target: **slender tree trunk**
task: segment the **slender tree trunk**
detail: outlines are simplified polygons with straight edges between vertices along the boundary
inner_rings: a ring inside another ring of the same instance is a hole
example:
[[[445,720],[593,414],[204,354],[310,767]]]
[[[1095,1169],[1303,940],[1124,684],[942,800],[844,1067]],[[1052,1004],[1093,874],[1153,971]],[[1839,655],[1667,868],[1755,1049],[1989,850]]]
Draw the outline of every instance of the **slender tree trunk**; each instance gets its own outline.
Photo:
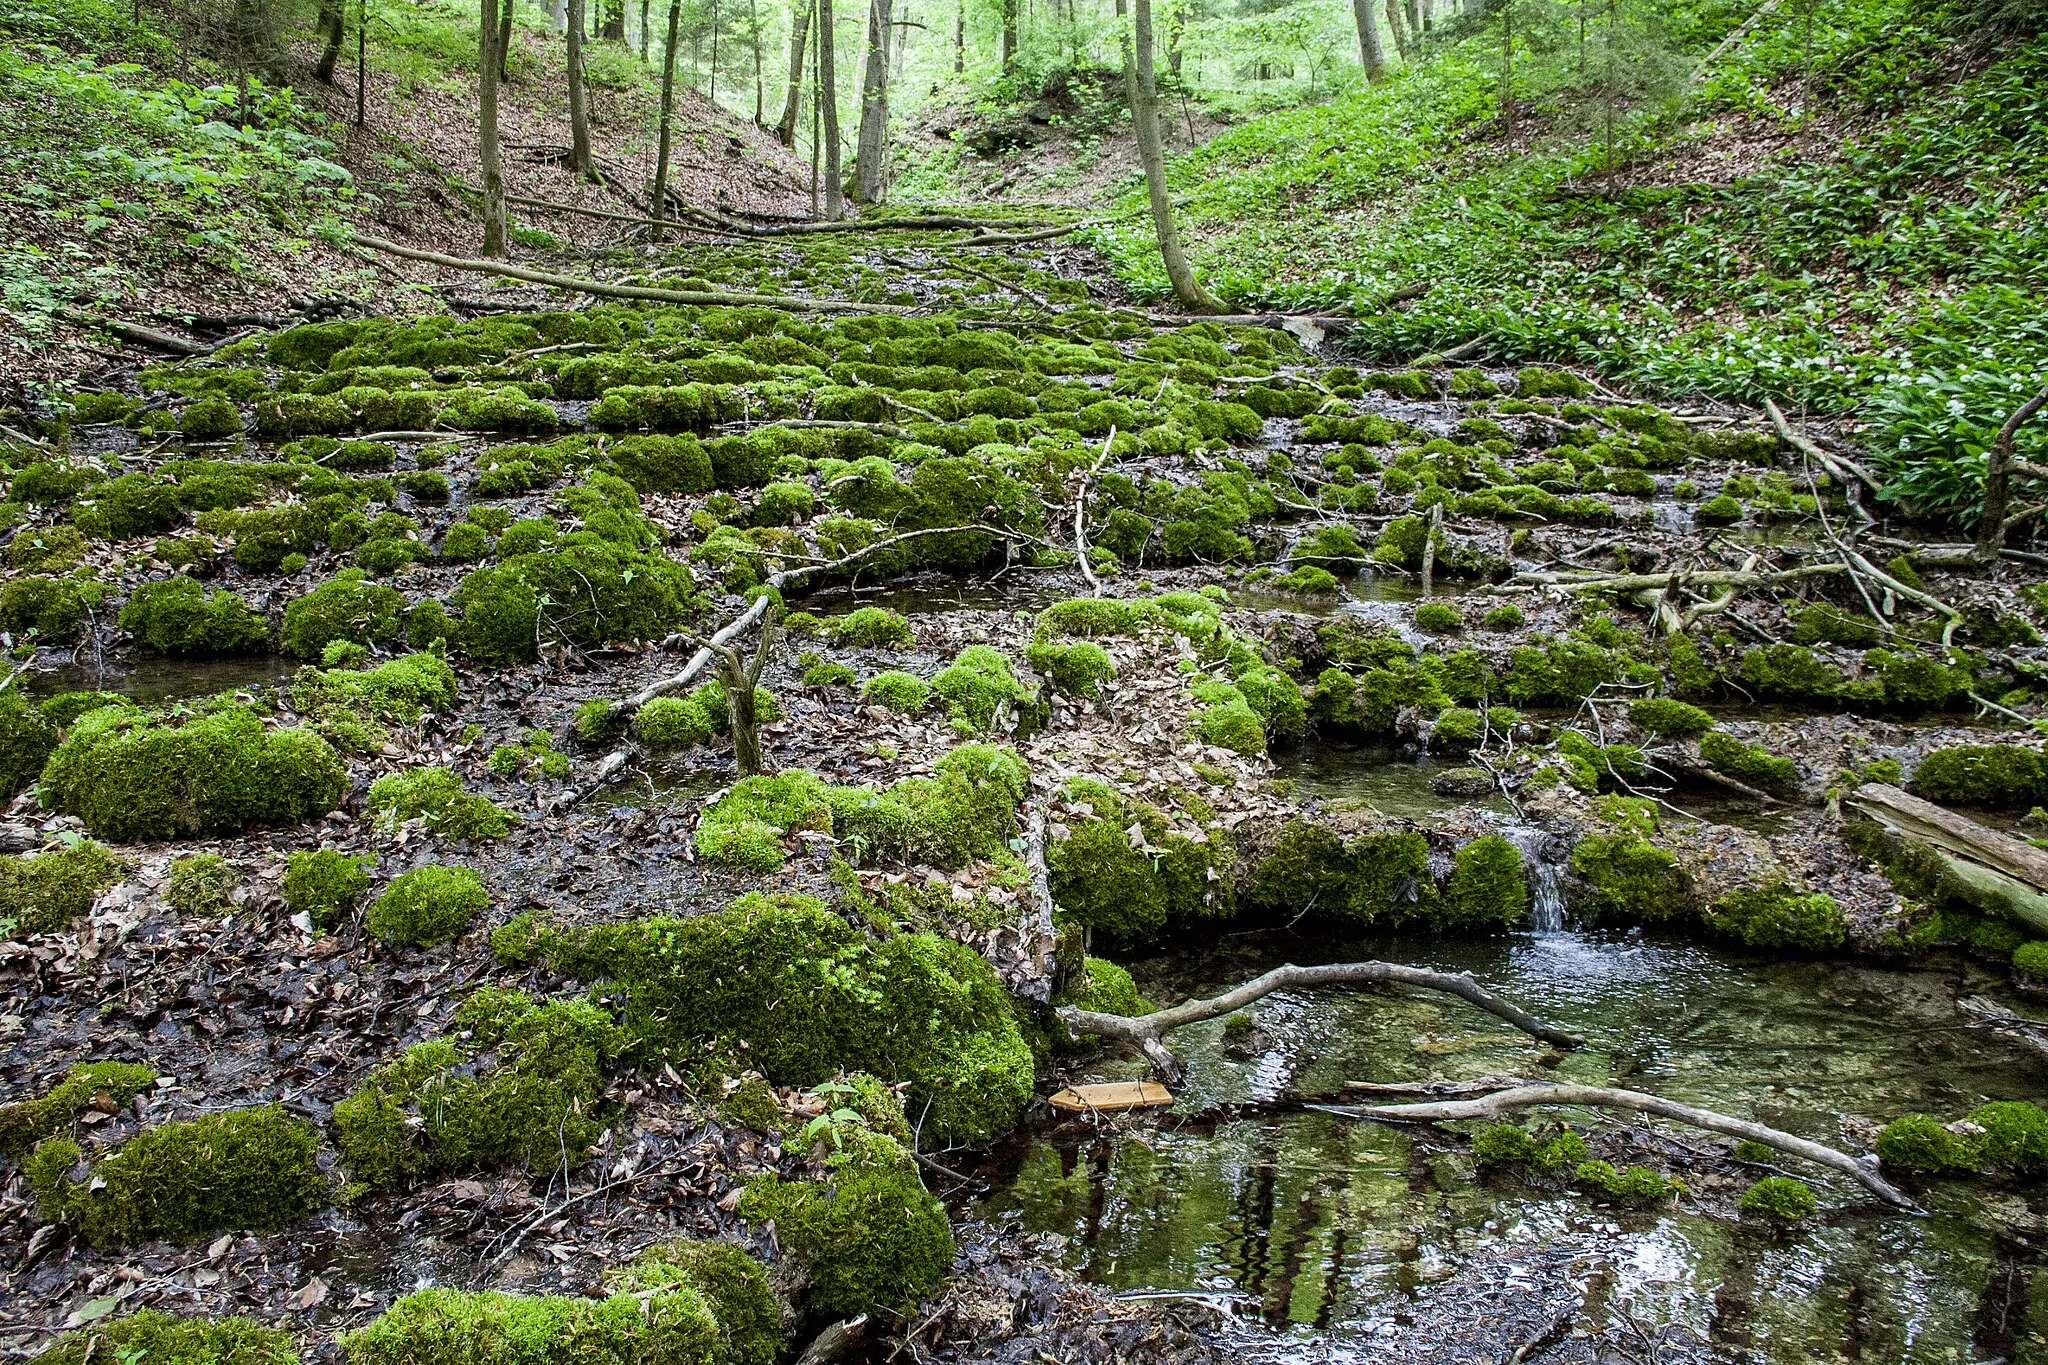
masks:
[[[496,47],[499,24],[496,0],[481,0],[479,32],[479,145],[484,197],[482,256],[497,257],[505,254],[506,212],[499,142],[499,59]]]
[[[1167,29],[1167,69],[1178,80],[1182,74],[1184,59],[1183,42],[1187,19],[1186,9],[1184,5],[1176,8],[1168,20]]]
[[[323,43],[321,54],[316,64],[315,77],[320,83],[332,86],[335,82],[335,72],[344,41],[344,0],[320,0],[316,21]]]
[[[888,92],[891,22],[891,0],[869,0],[868,42],[863,81],[861,117],[857,137],[854,198],[861,205],[872,205],[880,201],[883,162],[887,151]]]
[[[1150,0],[1133,0],[1131,31],[1123,36],[1123,89],[1132,113],[1135,133],[1163,263],[1177,302],[1186,312],[1222,312],[1222,303],[1203,289],[1186,260],[1172,211],[1157,115],[1156,85],[1152,69],[1153,53]],[[1124,0],[1117,0],[1116,12],[1120,20],[1125,14]]]
[[[716,85],[719,61],[720,37],[720,8],[717,0],[712,0],[710,13],[711,37],[712,44],[708,96],[712,104],[716,103]]]
[[[2010,466],[2019,429],[2048,403],[2048,386],[2017,408],[2003,424],[1988,452],[1982,508],[1977,535],[1977,557],[1987,564],[1995,563],[2005,541],[2010,478]]]
[[[821,143],[820,120],[821,101],[820,94],[820,82],[814,70],[811,88],[810,167],[810,188],[811,216],[815,221],[820,215],[820,151]],[[814,49],[812,65],[817,66],[817,57]]]
[[[661,91],[656,169],[651,194],[651,217],[658,223],[665,218],[668,173],[670,156],[674,97],[676,52],[680,19],[680,0],[669,0]],[[661,228],[653,229],[656,240],[661,238]]]
[[[953,68],[956,75],[964,73],[964,12],[965,0],[956,0],[954,35],[953,43],[954,47]]]
[[[758,6],[758,0],[748,0],[748,21],[751,51],[753,61],[756,92],[754,122],[757,128],[765,128],[765,97],[763,63]]]
[[[782,114],[776,129],[777,140],[786,148],[794,147],[801,108],[801,98],[808,33],[814,21],[815,9],[810,0],[801,0],[792,13],[789,76]]]
[[[1385,11],[1396,48],[1405,59],[1412,55],[1412,37],[1405,21],[1405,14],[1401,0],[1385,0]]]
[[[822,108],[823,174],[826,219],[836,221],[844,217],[844,191],[840,161],[840,137],[837,102],[832,0],[818,0],[818,42],[819,96]]]
[[[1013,68],[1018,47],[1018,0],[1001,0],[1001,13],[1002,25],[1000,55],[1001,68],[1006,74]]]
[[[509,82],[509,54],[512,41],[514,18],[513,10],[516,0],[498,0],[502,7],[499,20],[497,41],[495,50],[498,63],[497,74],[500,84]]]
[[[602,26],[599,37],[604,40],[624,43],[626,22],[625,0],[604,0],[602,12]]]
[[[1508,149],[1512,153],[1515,134],[1515,106],[1513,90],[1513,0],[1505,0],[1501,10],[1502,28],[1502,65],[1500,99],[1501,120]]]
[[[1372,0],[1353,0],[1353,10],[1359,38],[1362,64],[1367,81],[1374,84],[1384,76],[1386,62],[1378,27],[1378,21],[1373,9]]]
[[[651,48],[649,17],[650,0],[640,0],[639,11],[639,51],[643,66],[648,60]]]
[[[583,75],[583,47],[585,27],[585,0],[567,0],[566,50],[568,99],[571,128],[571,169],[587,178],[592,169],[588,104]]]
[[[367,95],[367,56],[368,0],[359,0],[358,7],[357,42],[356,64],[357,68],[357,84],[355,98],[355,126],[360,129],[366,127],[367,119],[366,99]]]

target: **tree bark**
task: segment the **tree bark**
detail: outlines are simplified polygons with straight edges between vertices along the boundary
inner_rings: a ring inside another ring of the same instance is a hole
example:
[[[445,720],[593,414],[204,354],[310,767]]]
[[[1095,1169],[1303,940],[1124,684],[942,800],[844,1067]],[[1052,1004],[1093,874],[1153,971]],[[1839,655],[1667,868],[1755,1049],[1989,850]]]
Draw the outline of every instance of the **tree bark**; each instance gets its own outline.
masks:
[[[501,6],[496,49],[498,79],[501,84],[509,82],[509,54],[512,43],[515,0],[498,0]]]
[[[1368,83],[1375,83],[1384,77],[1386,61],[1372,0],[1353,0],[1353,10],[1359,38],[1362,64]]]
[[[819,96],[822,110],[823,174],[826,219],[836,221],[844,217],[844,190],[840,159],[840,140],[836,86],[836,60],[834,44],[832,0],[818,0],[818,38],[817,43]]]
[[[603,0],[603,21],[599,36],[602,40],[621,42],[625,41],[625,0]]]
[[[649,10],[650,0],[640,0],[639,11],[639,52],[642,63],[645,64],[650,54],[651,43],[649,25]]]
[[[1002,22],[1000,56],[1001,69],[1006,74],[1013,69],[1018,45],[1018,0],[1001,0],[1001,16]]]
[[[953,70],[956,75],[964,74],[964,10],[965,0],[956,0],[953,42]]]
[[[1289,965],[1276,968],[1218,997],[1188,1001],[1178,1006],[1137,1017],[1105,1014],[1064,1005],[1056,1012],[1071,1031],[1114,1038],[1138,1047],[1168,1085],[1178,1082],[1180,1066],[1163,1042],[1164,1034],[1185,1025],[1232,1013],[1275,991],[1307,986],[1370,983],[1400,983],[1454,994],[1540,1039],[1568,1049],[1581,1046],[1584,1040],[1546,1024],[1479,985],[1469,974],[1454,974],[1384,962],[1363,962],[1304,967]]]
[[[479,38],[479,145],[483,184],[484,214],[482,254],[487,257],[504,256],[506,240],[506,213],[498,128],[500,60],[497,45],[499,31],[498,0],[481,0]]]
[[[857,138],[854,197],[861,206],[880,203],[883,165],[887,148],[888,92],[891,28],[891,0],[869,0],[868,41],[863,82],[861,115]]]
[[[680,16],[680,0],[669,0],[661,89],[656,170],[651,192],[651,217],[658,222],[666,218],[667,177],[671,150],[676,53]],[[660,239],[662,229],[656,227],[654,234],[656,240]]]
[[[1686,1125],[1758,1142],[1833,1170],[1856,1181],[1887,1204],[1918,1213],[1919,1205],[1880,1176],[1874,1159],[1856,1157],[1782,1131],[1641,1092],[1572,1084],[1531,1084],[1508,1089],[1482,1098],[1380,1106],[1315,1106],[1319,1109],[1355,1117],[1404,1122],[1441,1122],[1499,1118],[1510,1112],[1538,1106],[1578,1106],[1626,1109],[1657,1115]]]
[[[1406,24],[1401,0],[1385,0],[1385,9],[1389,25],[1397,50],[1405,59],[1412,53],[1412,40]]]
[[[315,77],[322,85],[334,85],[335,72],[344,39],[344,0],[320,0],[316,21],[322,40],[322,49],[315,68]]]
[[[1977,533],[1977,557],[1982,563],[1993,564],[2004,547],[2011,469],[2018,430],[2048,403],[2048,386],[2012,412],[2001,427],[1987,455],[1982,507]]]
[[[1157,115],[1150,0],[1132,0],[1132,31],[1123,42],[1123,88],[1133,119],[1134,129],[1147,184],[1150,206],[1164,266],[1179,307],[1190,313],[1220,313],[1224,305],[1200,285],[1185,257],[1172,210]],[[1125,15],[1124,0],[1117,0],[1116,13],[1120,19]]]
[[[592,171],[588,102],[583,76],[583,46],[585,27],[585,0],[568,0],[566,34],[567,89],[571,129],[570,168],[588,179]]]
[[[757,128],[765,127],[765,96],[763,58],[758,7],[758,0],[748,0],[748,27],[756,90],[756,105],[754,115],[754,122]]]

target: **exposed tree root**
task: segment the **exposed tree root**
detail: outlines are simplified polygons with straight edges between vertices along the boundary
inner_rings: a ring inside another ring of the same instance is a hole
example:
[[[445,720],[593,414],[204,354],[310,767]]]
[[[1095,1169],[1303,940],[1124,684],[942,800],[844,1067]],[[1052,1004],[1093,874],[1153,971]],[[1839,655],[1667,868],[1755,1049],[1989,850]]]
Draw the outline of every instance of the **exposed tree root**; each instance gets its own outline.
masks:
[[[1822,466],[1835,479],[1846,486],[1852,481],[1859,482],[1873,493],[1881,492],[1882,484],[1874,475],[1852,460],[1829,453],[1809,438],[1793,430],[1783,413],[1773,401],[1766,397],[1764,406],[1780,439]]]
[[[1101,1013],[1066,1005],[1057,1010],[1061,1019],[1073,1032],[1094,1034],[1131,1044],[1143,1052],[1163,1081],[1173,1085],[1181,1076],[1181,1066],[1162,1040],[1165,1034],[1185,1025],[1231,1013],[1275,991],[1298,987],[1345,984],[1399,983],[1456,995],[1541,1040],[1569,1049],[1583,1045],[1583,1039],[1547,1024],[1480,986],[1469,974],[1455,974],[1385,962],[1359,962],[1304,967],[1285,964],[1214,998],[1192,1000],[1171,1008],[1136,1017]]]
[[[498,276],[594,296],[626,298],[695,306],[757,306],[812,313],[903,314],[915,311],[906,305],[872,304],[771,295],[677,290],[588,280],[496,261],[453,257],[409,247],[373,236],[358,234],[352,239],[357,245],[388,254],[462,271]]]
[[[1755,1141],[1837,1172],[1855,1180],[1884,1202],[1905,1210],[1921,1212],[1916,1202],[1881,1177],[1874,1158],[1859,1158],[1770,1127],[1636,1091],[1565,1083],[1528,1083],[1478,1098],[1376,1106],[1314,1106],[1325,1111],[1359,1118],[1403,1122],[1441,1122],[1498,1118],[1531,1107],[1570,1106],[1625,1109],[1647,1113],[1689,1126]]]

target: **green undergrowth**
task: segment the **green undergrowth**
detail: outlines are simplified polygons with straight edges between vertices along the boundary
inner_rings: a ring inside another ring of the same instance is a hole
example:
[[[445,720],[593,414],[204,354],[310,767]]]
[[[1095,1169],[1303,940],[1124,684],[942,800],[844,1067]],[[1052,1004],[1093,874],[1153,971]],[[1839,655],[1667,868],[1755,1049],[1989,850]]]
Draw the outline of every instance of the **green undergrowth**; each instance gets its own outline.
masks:
[[[74,1118],[103,1094],[114,1104],[123,1106],[153,1085],[157,1073],[147,1065],[116,1062],[90,1062],[73,1066],[64,1079],[40,1098],[19,1100],[0,1107],[0,1154],[19,1162],[38,1142],[68,1128]]]
[[[95,1362],[149,1362],[153,1365],[299,1365],[301,1358],[290,1331],[240,1316],[208,1317],[174,1315],[155,1308],[143,1308],[129,1314],[94,1322],[69,1332],[35,1358],[44,1365],[91,1365]]]
[[[10,935],[54,932],[64,929],[89,911],[96,893],[114,884],[120,876],[120,864],[108,849],[88,838],[47,852],[0,858],[0,928]]]
[[[526,960],[543,958],[556,970],[624,995],[626,1027],[643,1053],[684,1062],[707,1056],[740,1058],[778,1084],[811,1085],[849,1068],[910,1083],[911,1110],[927,1133],[941,1140],[984,1141],[1007,1129],[1032,1091],[1033,1060],[994,973],[979,954],[948,939],[920,932],[872,938],[809,897],[752,893],[722,911],[689,918],[654,918],[606,926],[569,928],[518,920],[493,938],[494,950]]]

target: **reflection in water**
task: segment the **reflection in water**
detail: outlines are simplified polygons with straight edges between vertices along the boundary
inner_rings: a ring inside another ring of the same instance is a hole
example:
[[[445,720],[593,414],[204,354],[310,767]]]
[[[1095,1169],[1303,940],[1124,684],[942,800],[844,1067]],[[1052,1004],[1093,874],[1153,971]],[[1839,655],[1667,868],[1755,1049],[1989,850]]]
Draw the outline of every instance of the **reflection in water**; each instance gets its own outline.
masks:
[[[1933,1214],[1921,1220],[1876,1210],[1853,1188],[1802,1169],[1822,1195],[1824,1213],[1798,1234],[1777,1240],[1685,1205],[1635,1212],[1505,1178],[1477,1179],[1463,1144],[1417,1132],[1306,1112],[1160,1125],[1140,1136],[1068,1124],[1025,1139],[979,1212],[1066,1238],[1066,1262],[1089,1280],[1115,1287],[1203,1291],[1239,1302],[1239,1348],[1247,1360],[1461,1360],[1446,1324],[1467,1321],[1481,1336],[1503,1294],[1665,1328],[1672,1346],[1744,1360],[1971,1361],[2048,1359],[2048,1304],[2039,1301],[2039,1224],[2022,1196],[1945,1183],[1926,1192]],[[1954,983],[1943,972],[1752,958],[1636,934],[1562,932],[1479,943],[1371,938],[1314,944],[1284,934],[1222,939],[1214,952],[1132,964],[1149,996],[1209,994],[1278,962],[1386,957],[1470,972],[1595,1042],[1555,1067],[1559,1078],[1629,1084],[1859,1150],[1869,1138],[1850,1121],[1916,1110],[1954,1114],[1985,1100],[2048,1098],[2048,1075],[1994,1041],[1956,1028]],[[1252,1007],[1270,1051],[1255,1061],[1224,1054],[1219,1020],[1176,1033],[1190,1066],[1180,1112],[1292,1093],[1328,1093],[1347,1083],[1533,1072],[1541,1047],[1456,1002],[1411,995],[1330,993],[1271,997]]]
[[[272,686],[290,679],[301,664],[285,655],[208,659],[145,657],[96,669],[91,663],[68,664],[34,673],[27,687],[32,696],[49,696],[74,691],[103,691],[120,693],[148,706],[210,696],[226,691]]]
[[[1472,798],[1439,795],[1430,788],[1432,779],[1451,765],[1428,758],[1404,759],[1389,743],[1345,747],[1308,745],[1283,755],[1278,761],[1278,776],[1295,780],[1295,796],[1360,802],[1388,815],[1424,819],[1453,811],[1476,808],[1506,814],[1511,810],[1497,794],[1475,802]]]

